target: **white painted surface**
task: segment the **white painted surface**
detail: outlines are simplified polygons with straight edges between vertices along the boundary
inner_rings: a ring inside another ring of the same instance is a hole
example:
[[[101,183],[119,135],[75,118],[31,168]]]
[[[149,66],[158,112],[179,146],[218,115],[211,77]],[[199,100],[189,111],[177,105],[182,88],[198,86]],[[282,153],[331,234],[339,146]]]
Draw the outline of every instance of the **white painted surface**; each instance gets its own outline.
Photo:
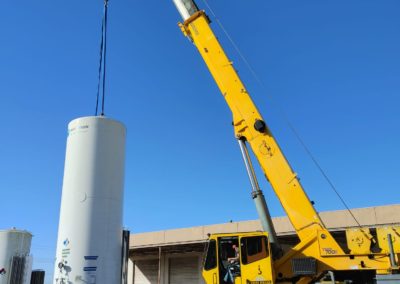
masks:
[[[0,284],[9,284],[10,274],[11,273],[12,257],[16,256],[21,257],[25,257],[29,259],[30,248],[31,246],[32,234],[26,231],[13,229],[9,230],[4,230],[0,231],[0,270],[4,269],[6,273],[0,274]],[[23,277],[25,281],[29,280],[24,275],[30,274],[29,267],[28,265],[22,272]]]
[[[133,280],[134,274],[134,263],[132,259],[130,257],[128,260],[128,284],[129,284],[133,283],[134,279]]]
[[[69,122],[61,206],[54,278],[54,283],[64,283],[73,284],[77,283],[106,284],[121,282],[121,256],[122,234],[123,193],[125,153],[125,140],[126,132],[125,128],[120,122],[104,117],[82,117]]]
[[[25,258],[25,264],[23,278],[23,284],[30,284],[32,272],[33,258],[33,257],[34,256],[30,255]]]

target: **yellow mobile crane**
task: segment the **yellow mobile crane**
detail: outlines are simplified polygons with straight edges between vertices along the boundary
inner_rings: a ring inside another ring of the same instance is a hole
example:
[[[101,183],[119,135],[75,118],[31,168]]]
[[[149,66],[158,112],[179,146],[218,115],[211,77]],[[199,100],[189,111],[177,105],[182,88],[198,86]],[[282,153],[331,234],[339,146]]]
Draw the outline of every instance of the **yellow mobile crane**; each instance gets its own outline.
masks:
[[[231,234],[210,234],[203,270],[203,277],[208,284],[239,283],[243,284],[298,283],[318,283],[322,278],[329,274],[331,283],[339,283],[334,280],[352,279],[354,283],[400,283],[398,260],[400,255],[400,227],[368,228],[357,228],[346,231],[346,240],[339,243],[326,228],[303,189],[296,174],[290,166],[238,75],[210,27],[210,19],[192,0],[173,0],[184,21],[179,25],[184,35],[190,39],[198,49],[232,112],[234,132],[239,144],[253,189],[252,193],[264,232],[258,232]],[[261,167],[287,214],[299,238],[299,243],[283,252],[278,242],[266,203],[257,181],[246,146],[249,144]],[[364,278],[356,278],[361,274]]]

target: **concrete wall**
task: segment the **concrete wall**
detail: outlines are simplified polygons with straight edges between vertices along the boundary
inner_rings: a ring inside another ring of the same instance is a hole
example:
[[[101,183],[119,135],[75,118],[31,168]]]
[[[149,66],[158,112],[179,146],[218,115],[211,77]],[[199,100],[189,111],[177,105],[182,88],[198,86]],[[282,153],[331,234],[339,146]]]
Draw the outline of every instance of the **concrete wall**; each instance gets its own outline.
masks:
[[[218,233],[258,231],[262,229],[259,220],[253,220],[251,221],[235,222],[229,223],[170,230],[136,234],[131,234],[130,241],[130,248],[133,249],[156,246],[161,246],[177,244],[188,244],[201,242],[207,240],[207,234]],[[352,209],[352,212],[362,226],[380,226],[392,224],[400,224],[400,204],[394,205]],[[339,210],[335,211],[323,212],[319,215],[329,230],[341,230],[346,228],[357,227],[356,223],[347,210]],[[272,219],[278,235],[291,235],[295,234],[293,227],[287,217],[277,217]]]

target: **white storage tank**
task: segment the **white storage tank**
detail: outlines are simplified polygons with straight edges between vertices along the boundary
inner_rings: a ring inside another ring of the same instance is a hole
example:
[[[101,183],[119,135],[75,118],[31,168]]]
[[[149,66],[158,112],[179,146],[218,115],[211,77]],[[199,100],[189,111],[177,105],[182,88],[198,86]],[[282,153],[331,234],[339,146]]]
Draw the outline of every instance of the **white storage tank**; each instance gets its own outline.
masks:
[[[30,266],[31,262],[30,253],[32,234],[28,231],[13,229],[7,230],[0,230],[0,284],[7,284],[14,283],[29,284],[31,271]]]
[[[54,276],[54,283],[66,283],[70,284],[79,283],[104,284],[121,283],[122,216],[123,212],[123,194],[126,130],[122,123],[105,117],[98,116],[78,118],[69,123],[60,216]]]

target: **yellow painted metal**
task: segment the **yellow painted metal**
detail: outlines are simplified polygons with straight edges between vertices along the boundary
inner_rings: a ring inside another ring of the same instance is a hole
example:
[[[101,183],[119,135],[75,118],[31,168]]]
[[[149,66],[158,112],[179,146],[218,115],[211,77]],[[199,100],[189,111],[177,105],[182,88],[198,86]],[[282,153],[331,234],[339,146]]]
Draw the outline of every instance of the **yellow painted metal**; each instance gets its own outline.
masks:
[[[346,230],[346,237],[348,249],[349,249],[351,254],[368,254],[371,252],[371,248],[373,236],[370,233],[370,229],[368,228],[352,228],[354,229],[350,229]]]
[[[332,270],[375,270],[381,274],[392,272],[388,255],[376,254],[373,258],[357,249],[351,259],[343,250],[325,227],[302,187],[296,174],[291,168],[289,164],[268,127],[263,131],[256,131],[254,124],[258,121],[264,121],[262,117],[247,91],[245,87],[210,27],[208,18],[203,11],[199,11],[186,20],[180,27],[184,34],[194,43],[204,60],[232,112],[235,136],[246,140],[250,145],[264,173],[280,201],[300,239],[300,243],[278,260],[273,263],[271,274],[287,278],[293,277],[291,262],[292,258],[312,257],[317,260],[318,271],[316,277],[325,271]],[[215,273],[209,272],[202,272],[206,282],[215,284]],[[254,275],[257,268],[250,267],[242,272],[242,283],[245,283],[243,279],[246,275]],[[309,283],[310,276],[300,278],[299,283]]]
[[[392,226],[390,227],[381,227],[377,228],[377,233],[379,246],[382,250],[382,252],[387,253],[389,253],[389,249],[388,240],[387,238],[388,234],[392,234],[391,235],[393,246],[395,253],[400,254],[400,226]]]
[[[320,230],[309,236],[306,240],[291,248],[282,258],[273,262],[270,258],[263,260],[263,262],[255,265],[246,266],[241,262],[241,278],[242,283],[247,283],[246,280],[255,281],[260,269],[265,280],[274,283],[279,279],[293,277],[291,261],[296,258],[313,257],[318,260],[316,277],[325,271],[344,270],[354,270],[358,271],[367,270],[374,270],[379,274],[387,274],[398,268],[391,268],[389,259],[386,254],[363,254],[359,255],[355,254],[350,257],[342,251],[342,250],[331,237],[326,230]],[[218,265],[214,270],[207,271],[203,270],[203,278],[207,284],[219,284],[219,261],[217,261]],[[228,234],[213,234],[210,238],[218,242],[218,238],[237,236],[241,238],[249,236],[261,236],[267,234],[263,232],[250,232],[252,233]],[[306,276],[299,279],[297,283],[309,283],[314,277],[310,276]],[[280,280],[279,283],[285,283]]]
[[[212,268],[207,270],[204,268],[203,267],[202,274],[203,278],[207,284],[219,284],[219,266],[220,264],[217,258],[216,262],[216,266]],[[214,235],[212,235],[209,240],[209,241],[213,240],[217,243],[218,243],[218,236]],[[219,254],[219,249],[218,245],[216,245],[216,256],[220,255]]]
[[[244,283],[267,283],[271,284],[275,283],[274,279],[274,274],[272,264],[272,258],[270,254],[265,258],[261,259],[248,264],[243,264],[241,256],[240,259],[241,276],[235,278],[234,282],[235,284]],[[218,258],[217,261],[217,266],[213,269],[207,271],[203,269],[203,278],[207,284],[216,284],[223,283],[223,281],[220,281],[219,277],[220,266],[222,262]],[[268,241],[268,235],[264,232],[249,232],[247,233],[236,234],[232,233],[218,234],[214,234],[210,236],[210,240],[214,240],[218,243],[219,238],[234,237],[239,237],[239,244],[241,239],[246,237],[250,237],[265,236]],[[268,243],[268,251],[270,251],[269,241]],[[217,252],[217,258],[220,255]],[[240,255],[244,252],[240,251]],[[219,247],[217,244],[217,250]]]
[[[206,15],[202,12],[198,12],[191,17],[181,26],[187,35],[192,39],[202,56],[226,101],[232,112],[234,129],[237,138],[243,137],[249,143],[265,174],[282,204],[289,218],[300,238],[303,239],[318,228],[324,228],[323,224],[304,191],[296,175],[285,158],[272,134],[268,129],[263,133],[257,131],[254,127],[254,123],[258,120],[264,121],[233,66],[231,61],[229,60],[210,27]]]
[[[292,259],[304,257],[313,257],[318,260],[317,269],[319,274],[324,271],[341,270],[355,270],[359,271],[366,270],[375,270],[379,274],[387,274],[392,272],[389,258],[384,254],[372,254],[371,252],[367,254],[355,254],[351,257],[343,252],[343,251],[331,237],[327,230],[321,230],[309,236],[310,237],[292,248],[281,258],[274,263],[275,271],[277,275],[282,274],[286,276],[292,275],[291,267],[290,263]]]
[[[248,264],[244,264],[241,258],[240,262],[241,272],[241,279],[242,283],[270,283],[270,284],[274,283],[274,273],[272,263],[272,256],[270,253],[267,257],[259,260]],[[241,240],[245,237],[251,236],[264,235],[268,241],[267,233],[258,233],[256,234],[243,234],[239,236]],[[268,251],[271,251],[270,247],[268,242]]]

